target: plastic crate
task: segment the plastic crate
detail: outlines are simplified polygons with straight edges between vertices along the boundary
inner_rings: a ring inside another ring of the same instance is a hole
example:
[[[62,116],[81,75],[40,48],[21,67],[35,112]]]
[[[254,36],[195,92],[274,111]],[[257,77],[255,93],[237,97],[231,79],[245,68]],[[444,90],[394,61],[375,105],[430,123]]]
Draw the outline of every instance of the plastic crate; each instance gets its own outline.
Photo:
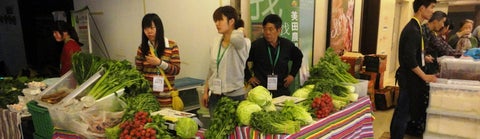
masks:
[[[359,98],[367,95],[368,89],[368,85],[369,81],[367,80],[363,80],[359,79],[358,81],[360,82],[357,83],[352,85],[356,88],[355,89],[354,93],[358,94],[360,96],[358,96]]]
[[[475,60],[466,58],[459,58],[459,59],[452,57],[442,57],[438,59],[440,66],[440,77],[443,78],[454,79],[475,80],[480,80],[480,61]]]
[[[459,113],[465,115],[480,115],[480,85],[469,85],[476,81],[460,80],[445,80],[441,79],[439,83],[430,83],[429,109],[432,109],[446,111]]]
[[[427,112],[426,128],[425,132],[446,136],[458,138],[480,139],[480,119],[477,117],[473,117],[468,115],[464,115],[457,113],[441,111],[434,110],[428,109]]]
[[[45,108],[37,105],[39,104],[35,101],[31,101],[27,103],[27,106],[28,110],[31,114],[32,115],[32,119],[35,131],[34,135],[42,138],[51,138],[53,134],[54,129],[53,125],[48,109]]]

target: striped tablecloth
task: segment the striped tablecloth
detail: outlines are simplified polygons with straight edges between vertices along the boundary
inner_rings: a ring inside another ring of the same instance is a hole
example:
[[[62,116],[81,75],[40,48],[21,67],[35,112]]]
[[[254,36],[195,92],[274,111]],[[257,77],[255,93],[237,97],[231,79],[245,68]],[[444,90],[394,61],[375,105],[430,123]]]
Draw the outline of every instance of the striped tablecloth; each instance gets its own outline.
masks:
[[[304,138],[308,139],[329,138],[333,138],[337,139],[342,138],[354,139],[373,138],[373,119],[374,119],[372,114],[371,103],[367,95],[366,97],[362,97],[356,102],[352,103],[344,109],[328,116],[322,119],[318,120],[312,124],[302,127],[299,132],[289,135],[286,134],[268,135],[263,134],[247,126],[236,127],[234,132],[227,138],[232,139],[293,139]],[[205,137],[203,135],[206,129],[202,129],[197,132],[197,138],[203,139]]]

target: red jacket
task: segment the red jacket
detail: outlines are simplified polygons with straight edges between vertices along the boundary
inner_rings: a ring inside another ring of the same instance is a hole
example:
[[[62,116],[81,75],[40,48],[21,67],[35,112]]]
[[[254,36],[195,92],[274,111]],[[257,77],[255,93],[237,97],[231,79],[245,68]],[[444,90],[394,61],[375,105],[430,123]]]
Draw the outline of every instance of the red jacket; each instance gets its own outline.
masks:
[[[73,40],[69,40],[64,46],[62,50],[60,62],[61,62],[60,75],[62,75],[69,71],[71,69],[72,65],[72,61],[71,59],[73,54],[77,52],[80,52],[81,50],[80,46],[77,42]]]

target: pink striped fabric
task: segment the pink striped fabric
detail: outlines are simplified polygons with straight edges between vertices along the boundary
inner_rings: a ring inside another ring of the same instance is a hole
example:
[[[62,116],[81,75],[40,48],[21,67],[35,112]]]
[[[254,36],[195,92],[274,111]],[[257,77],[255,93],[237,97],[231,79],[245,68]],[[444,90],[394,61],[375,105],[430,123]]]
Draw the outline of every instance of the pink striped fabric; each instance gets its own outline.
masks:
[[[21,118],[20,113],[14,112],[12,112],[7,109],[0,109],[0,138],[5,139],[22,139],[21,120]]]

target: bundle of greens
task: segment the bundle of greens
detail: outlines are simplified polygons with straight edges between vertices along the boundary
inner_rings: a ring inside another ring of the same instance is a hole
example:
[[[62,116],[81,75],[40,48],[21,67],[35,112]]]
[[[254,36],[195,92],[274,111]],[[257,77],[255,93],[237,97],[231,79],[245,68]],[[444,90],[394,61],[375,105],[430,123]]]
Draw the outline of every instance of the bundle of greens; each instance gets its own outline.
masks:
[[[132,66],[128,61],[125,60],[121,61],[109,61],[103,65],[105,72],[99,80],[95,84],[91,90],[89,91],[88,95],[93,97],[97,100],[103,97],[111,94],[123,88],[127,88],[128,93],[144,93],[143,91],[149,90],[149,85],[148,81],[144,78],[142,74],[134,68]]]
[[[75,78],[79,84],[83,83],[102,68],[102,65],[106,63],[107,60],[99,57],[92,54],[84,53],[75,53],[72,57],[72,70]]]
[[[155,96],[151,93],[141,93],[136,96],[132,97],[124,97],[122,98],[127,105],[126,109],[126,113],[124,115],[123,119],[129,119],[133,118],[134,114],[140,111],[151,112],[159,111],[160,110],[160,106]]]
[[[300,122],[298,121],[289,120],[289,118],[285,115],[278,111],[258,111],[260,112],[255,112],[252,114],[250,123],[253,128],[260,131],[261,132],[267,134],[281,134],[283,133],[292,134],[299,131],[300,129]]]
[[[311,115],[310,114],[307,109],[301,106],[296,104],[291,100],[287,100],[284,104],[282,111],[281,109],[281,114],[285,116],[290,120],[299,121],[301,125],[306,125],[311,123],[314,122]]]
[[[211,122],[211,124],[207,131],[205,133],[205,138],[210,139],[225,139],[228,135],[232,133],[234,129],[238,124],[238,119],[235,113],[238,103],[237,101],[234,101],[227,97],[222,97],[218,103],[217,106],[214,111],[214,116]]]
[[[318,63],[313,66],[310,70],[310,76],[308,80],[307,80],[305,84],[315,84],[316,80],[323,79],[330,79],[335,82],[332,83],[334,84],[347,83],[356,83],[359,81],[350,75],[347,71],[350,67],[349,65],[341,61],[340,57],[334,52],[332,48],[328,48],[326,52],[325,51],[325,56],[320,59]],[[318,90],[319,91],[323,92],[324,91]]]
[[[333,98],[337,98],[342,100],[348,100],[352,93],[351,88],[347,84],[357,83],[359,81],[346,71],[351,67],[349,65],[342,61],[338,55],[334,51],[332,48],[328,48],[326,52],[324,57],[320,58],[317,64],[310,68],[310,75],[309,79],[304,83],[308,85],[311,84],[315,85],[314,89],[309,95],[306,102],[312,102],[314,98],[319,96],[325,93],[330,93]],[[340,103],[339,107],[345,106],[348,103]],[[345,101],[343,102],[349,102]]]

